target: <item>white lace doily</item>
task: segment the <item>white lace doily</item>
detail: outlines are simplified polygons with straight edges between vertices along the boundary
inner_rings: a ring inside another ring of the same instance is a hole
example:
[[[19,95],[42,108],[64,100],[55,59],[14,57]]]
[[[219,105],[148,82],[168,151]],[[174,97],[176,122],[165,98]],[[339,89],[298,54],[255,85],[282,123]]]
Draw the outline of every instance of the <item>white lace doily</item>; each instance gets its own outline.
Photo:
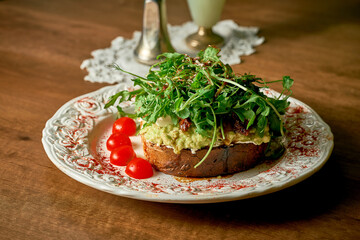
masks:
[[[118,37],[113,40],[109,48],[95,50],[90,54],[94,57],[83,61],[80,68],[88,70],[88,74],[84,79],[91,82],[110,83],[110,84],[122,82],[130,82],[131,76],[125,73],[113,69],[112,65],[115,63],[126,70],[141,76],[145,76],[149,69],[148,65],[141,64],[136,61],[133,56],[133,52],[141,36],[141,32],[135,31],[132,39],[126,39],[122,37]],[[257,37],[258,27],[245,27],[237,25],[233,20],[223,20],[216,24],[213,30],[225,38],[225,43],[220,52],[222,61],[231,65],[241,63],[240,56],[245,55],[249,55],[255,52],[254,47],[264,43],[264,37]],[[188,22],[180,26],[168,26],[169,33],[172,44],[176,51],[182,53],[186,53],[190,55],[195,54],[185,45],[185,37],[197,30],[197,26],[192,22]]]

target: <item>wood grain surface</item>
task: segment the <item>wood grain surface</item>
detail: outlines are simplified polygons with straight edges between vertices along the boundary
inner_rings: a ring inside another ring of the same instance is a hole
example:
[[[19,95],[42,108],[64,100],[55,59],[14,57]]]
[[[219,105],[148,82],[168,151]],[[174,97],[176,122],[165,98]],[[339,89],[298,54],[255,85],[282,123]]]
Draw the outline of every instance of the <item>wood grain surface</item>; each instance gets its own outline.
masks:
[[[131,37],[134,31],[141,29],[143,1],[108,0],[104,1],[78,0],[47,1],[43,0],[0,0],[0,223],[0,239],[360,239],[360,166],[359,162],[360,150],[360,2],[349,0],[281,0],[277,1],[253,0],[227,0],[222,19],[232,19],[240,25],[261,27],[260,35],[266,37],[266,42],[257,48],[255,54],[242,58],[242,63],[233,67],[239,73],[249,72],[269,80],[288,75],[295,79],[294,97],[313,107],[331,127],[335,137],[334,151],[328,162],[320,171],[301,183],[282,191],[261,197],[227,203],[196,205],[164,204],[140,201],[116,196],[90,188],[68,177],[55,167],[46,155],[41,143],[42,131],[47,120],[66,102],[78,96],[98,89],[106,85],[83,81],[86,72],[79,68],[82,61],[89,58],[92,50],[108,47],[113,39],[118,36]],[[190,15],[185,1],[167,0],[168,23],[178,25],[190,20]]]

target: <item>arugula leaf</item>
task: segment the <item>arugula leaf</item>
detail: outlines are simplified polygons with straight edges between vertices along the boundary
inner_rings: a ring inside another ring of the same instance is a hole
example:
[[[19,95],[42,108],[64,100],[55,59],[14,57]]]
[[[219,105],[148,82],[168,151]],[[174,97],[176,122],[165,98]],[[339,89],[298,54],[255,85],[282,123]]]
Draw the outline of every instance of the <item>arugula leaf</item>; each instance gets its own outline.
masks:
[[[106,109],[115,104],[118,99],[119,99],[119,103],[126,101],[128,101],[134,96],[142,92],[143,90],[141,89],[137,89],[139,90],[131,91],[132,92],[125,90],[121,91],[110,97],[109,101],[106,103],[104,108]]]
[[[212,47],[209,47],[205,49],[205,50],[201,55],[202,61],[205,62],[209,61],[214,62],[216,63],[220,61],[220,59],[218,55],[220,51],[220,49]]]
[[[294,80],[289,77],[291,76],[283,76],[283,82],[282,84],[284,89],[289,90],[290,90],[291,86],[292,87]]]
[[[179,118],[185,119],[189,117],[190,116],[190,112],[189,108],[186,108],[176,113]]]
[[[183,97],[180,97],[175,101],[174,106],[175,111],[179,111],[180,107],[183,102]]]

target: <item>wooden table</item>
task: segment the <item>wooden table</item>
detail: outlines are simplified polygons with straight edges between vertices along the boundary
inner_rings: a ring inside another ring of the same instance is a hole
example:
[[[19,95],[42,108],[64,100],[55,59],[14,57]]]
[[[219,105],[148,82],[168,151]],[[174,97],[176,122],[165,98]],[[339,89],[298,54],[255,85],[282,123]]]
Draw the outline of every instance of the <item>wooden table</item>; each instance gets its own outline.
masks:
[[[267,42],[256,48],[256,54],[241,58],[243,62],[233,68],[239,73],[250,72],[271,80],[288,74],[295,79],[294,97],[313,107],[331,127],[335,137],[335,148],[327,164],[312,177],[286,190],[260,197],[227,203],[196,205],[164,204],[134,200],[105,193],[86,186],[72,179],[57,169],[47,157],[41,143],[42,131],[46,121],[68,100],[108,85],[83,81],[86,72],[79,69],[82,60],[89,58],[92,50],[108,47],[112,39],[118,36],[131,37],[133,32],[141,29],[143,1],[110,0],[106,1],[84,0],[47,1],[43,0],[2,0],[0,4],[0,173],[0,239],[360,239],[360,160],[360,132],[360,28],[359,1],[344,0],[314,1],[268,1],[262,0],[244,1],[228,0],[223,13],[223,19],[231,19],[243,26],[259,26]],[[190,20],[190,15],[185,1],[167,1],[169,23],[177,25]]]

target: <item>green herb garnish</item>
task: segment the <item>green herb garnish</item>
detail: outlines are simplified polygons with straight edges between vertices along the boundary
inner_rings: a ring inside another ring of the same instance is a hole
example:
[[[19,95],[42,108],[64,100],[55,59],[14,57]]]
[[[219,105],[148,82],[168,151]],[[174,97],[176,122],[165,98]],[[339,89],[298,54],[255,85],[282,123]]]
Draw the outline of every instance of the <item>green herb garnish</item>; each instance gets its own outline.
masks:
[[[132,117],[142,118],[145,122],[145,126],[154,124],[158,118],[170,116],[174,125],[179,123],[179,119],[188,119],[195,127],[197,132],[204,136],[211,137],[212,141],[207,154],[195,167],[199,166],[206,158],[212,149],[216,139],[216,133],[218,126],[223,131],[223,120],[236,115],[247,128],[254,127],[261,138],[264,134],[265,128],[269,126],[271,135],[275,137],[284,135],[283,119],[286,109],[289,105],[288,99],[292,93],[291,88],[293,81],[288,75],[279,80],[268,82],[251,74],[235,75],[230,66],[221,62],[219,56],[219,48],[210,47],[200,52],[197,57],[193,58],[183,54],[175,53],[165,53],[157,57],[162,60],[151,67],[147,76],[143,77],[127,72],[133,76],[134,87],[139,85],[139,89],[132,91],[125,90],[113,95],[105,106],[107,108],[117,103],[128,101],[135,96],[135,113]],[[278,98],[270,98],[261,92],[260,87],[267,88],[269,83],[282,82],[283,90]],[[125,72],[120,66],[115,66],[116,69]],[[119,113],[123,114],[122,108],[118,107]]]

